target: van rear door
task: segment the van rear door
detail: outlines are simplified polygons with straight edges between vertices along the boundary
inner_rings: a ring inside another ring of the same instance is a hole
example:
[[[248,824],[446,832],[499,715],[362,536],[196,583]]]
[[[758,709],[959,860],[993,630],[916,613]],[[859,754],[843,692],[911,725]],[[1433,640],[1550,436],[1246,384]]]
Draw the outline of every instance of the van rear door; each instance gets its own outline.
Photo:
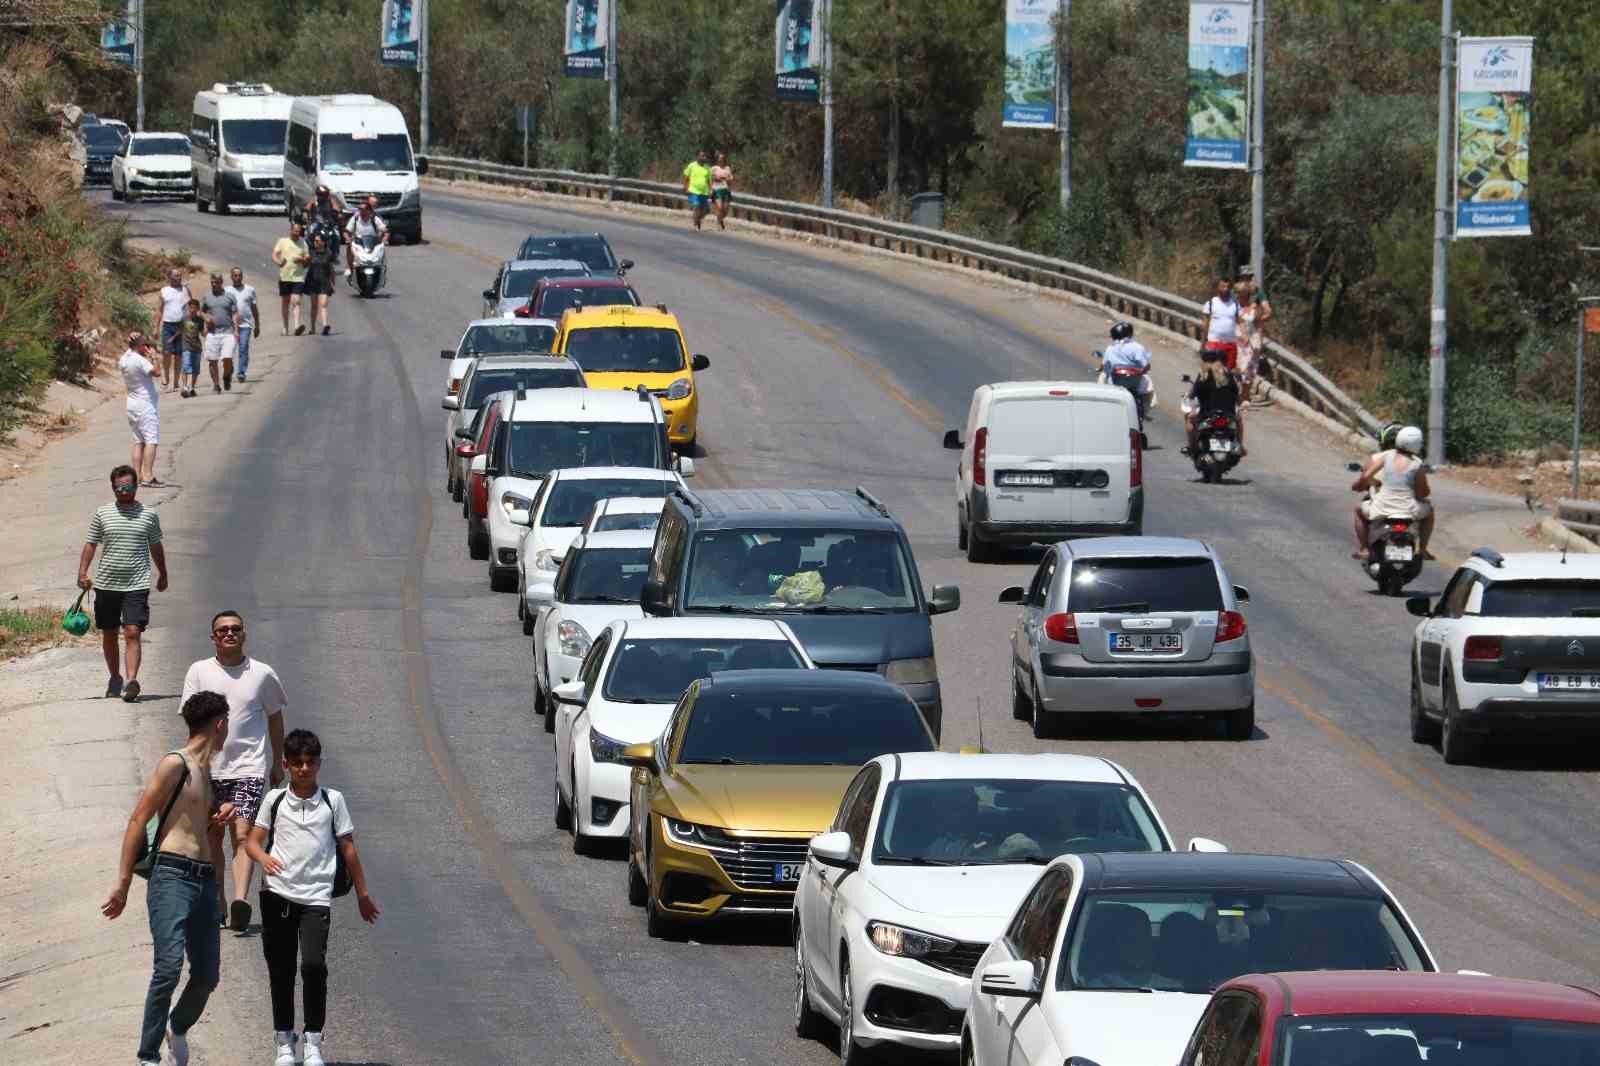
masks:
[[[1073,492],[1072,522],[1090,525],[1122,524],[1129,519],[1131,463],[1130,429],[1136,426],[1136,417],[1129,410],[1130,396],[1120,391],[1114,395],[1081,395],[1073,397],[1071,422],[1074,462],[1085,478],[1098,482],[1094,474],[1104,471],[1107,484],[1094,488],[1092,483]]]
[[[1066,388],[1016,396],[994,395],[988,414],[985,462],[989,519],[996,523],[1042,524],[1072,521],[1073,496],[1079,491],[1071,486],[1074,457],[1073,402]]]

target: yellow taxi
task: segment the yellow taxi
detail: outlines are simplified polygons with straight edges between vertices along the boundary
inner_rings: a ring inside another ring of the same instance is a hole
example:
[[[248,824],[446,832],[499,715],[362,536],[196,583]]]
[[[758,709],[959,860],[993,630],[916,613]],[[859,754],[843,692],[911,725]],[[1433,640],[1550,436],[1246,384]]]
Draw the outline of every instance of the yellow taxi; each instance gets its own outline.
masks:
[[[673,445],[687,449],[694,444],[697,433],[698,399],[693,372],[709,368],[709,360],[703,355],[691,355],[678,319],[663,306],[653,308],[619,305],[570,309],[563,313],[553,352],[566,355],[582,368],[589,388],[635,389],[642,385],[659,399],[667,419],[669,440]]]

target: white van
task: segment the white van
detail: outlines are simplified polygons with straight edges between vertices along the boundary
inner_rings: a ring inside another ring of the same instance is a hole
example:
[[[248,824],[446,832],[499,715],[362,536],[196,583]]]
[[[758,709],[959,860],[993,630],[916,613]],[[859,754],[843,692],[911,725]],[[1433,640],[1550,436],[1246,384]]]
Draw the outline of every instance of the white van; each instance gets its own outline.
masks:
[[[291,111],[283,169],[289,210],[292,214],[313,199],[318,184],[326,184],[352,212],[370,195],[377,197],[379,214],[387,221],[395,240],[421,241],[422,221],[419,175],[427,172],[426,160],[414,157],[403,113],[393,105],[363,93],[296,98]]]
[[[190,133],[191,163],[195,181],[197,210],[204,212],[214,205],[219,214],[227,214],[235,207],[266,207],[282,210],[284,142],[293,97],[275,91],[264,83],[215,83],[211,89],[198,92],[194,99]]]
[[[972,562],[983,561],[996,545],[1056,541],[1081,535],[1141,535],[1143,512],[1142,459],[1137,412],[1132,395],[1119,386],[1080,382],[1017,381],[981,385],[974,392],[964,432],[948,430],[943,446],[961,452],[956,483],[958,542]]]

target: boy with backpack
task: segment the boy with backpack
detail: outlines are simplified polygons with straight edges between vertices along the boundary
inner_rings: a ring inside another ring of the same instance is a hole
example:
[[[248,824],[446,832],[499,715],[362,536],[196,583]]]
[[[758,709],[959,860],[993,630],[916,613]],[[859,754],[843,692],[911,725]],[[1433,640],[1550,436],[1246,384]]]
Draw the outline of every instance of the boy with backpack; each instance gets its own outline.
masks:
[[[327,991],[326,951],[333,899],[355,889],[361,919],[373,924],[381,911],[369,894],[353,835],[353,825],[342,793],[318,785],[322,750],[319,738],[309,730],[295,729],[285,737],[283,762],[290,784],[266,794],[257,812],[246,851],[263,868],[264,880],[259,896],[264,957],[268,966],[274,1024],[275,1066],[325,1066],[322,1041]],[[294,988],[297,957],[303,981],[304,1024],[303,1059],[296,1056],[294,1027]]]

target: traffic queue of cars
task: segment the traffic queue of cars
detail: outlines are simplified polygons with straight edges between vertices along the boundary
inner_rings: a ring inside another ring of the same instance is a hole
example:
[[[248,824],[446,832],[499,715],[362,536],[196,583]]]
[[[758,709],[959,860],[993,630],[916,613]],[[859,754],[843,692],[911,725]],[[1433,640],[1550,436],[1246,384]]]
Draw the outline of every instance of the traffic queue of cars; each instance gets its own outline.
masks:
[[[603,236],[532,235],[498,274],[493,317],[471,321],[455,349],[447,349],[445,489],[462,502],[471,557],[486,561],[491,588],[511,592],[532,651],[531,707],[553,739],[552,817],[582,855],[609,839],[626,852],[626,891],[652,936],[675,937],[703,923],[753,917],[786,923],[793,940],[793,1021],[798,1037],[836,1037],[842,1062],[861,1063],[886,1048],[957,1053],[964,1064],[1052,1066],[1344,1066],[1348,1063],[1596,1063],[1600,1050],[1600,996],[1523,983],[1445,976],[1403,906],[1373,873],[1351,861],[1238,854],[1205,837],[1177,850],[1154,801],[1124,767],[1091,755],[940,753],[943,708],[931,619],[961,606],[956,586],[924,588],[905,529],[867,490],[690,489],[700,406],[693,374],[708,369],[670,310],[643,306]],[[1102,532],[1048,549],[1029,584],[1000,594],[1021,611],[1010,641],[1013,709],[1040,737],[1084,714],[1169,712],[1216,716],[1228,738],[1247,739],[1254,727],[1254,662],[1242,608],[1250,600],[1209,545],[1140,535],[1144,505],[1137,420],[1124,391],[1074,383],[1000,383],[975,395],[957,478],[962,546],[978,558],[996,543]],[[1475,672],[1442,682],[1452,694],[1497,681],[1482,664],[1541,654],[1549,639],[1508,628],[1458,658],[1442,618],[1416,673],[1437,682],[1445,656]],[[1502,579],[1526,574],[1487,559],[1445,591],[1450,612],[1539,598]],[[1435,728],[1440,684],[1414,684],[1414,730]],[[538,262],[579,264],[586,274],[506,282]],[[1448,1002],[1483,1001],[1485,1021],[1471,1022]],[[1447,731],[1461,696],[1442,700]],[[1562,674],[1549,688],[1583,692]]]

